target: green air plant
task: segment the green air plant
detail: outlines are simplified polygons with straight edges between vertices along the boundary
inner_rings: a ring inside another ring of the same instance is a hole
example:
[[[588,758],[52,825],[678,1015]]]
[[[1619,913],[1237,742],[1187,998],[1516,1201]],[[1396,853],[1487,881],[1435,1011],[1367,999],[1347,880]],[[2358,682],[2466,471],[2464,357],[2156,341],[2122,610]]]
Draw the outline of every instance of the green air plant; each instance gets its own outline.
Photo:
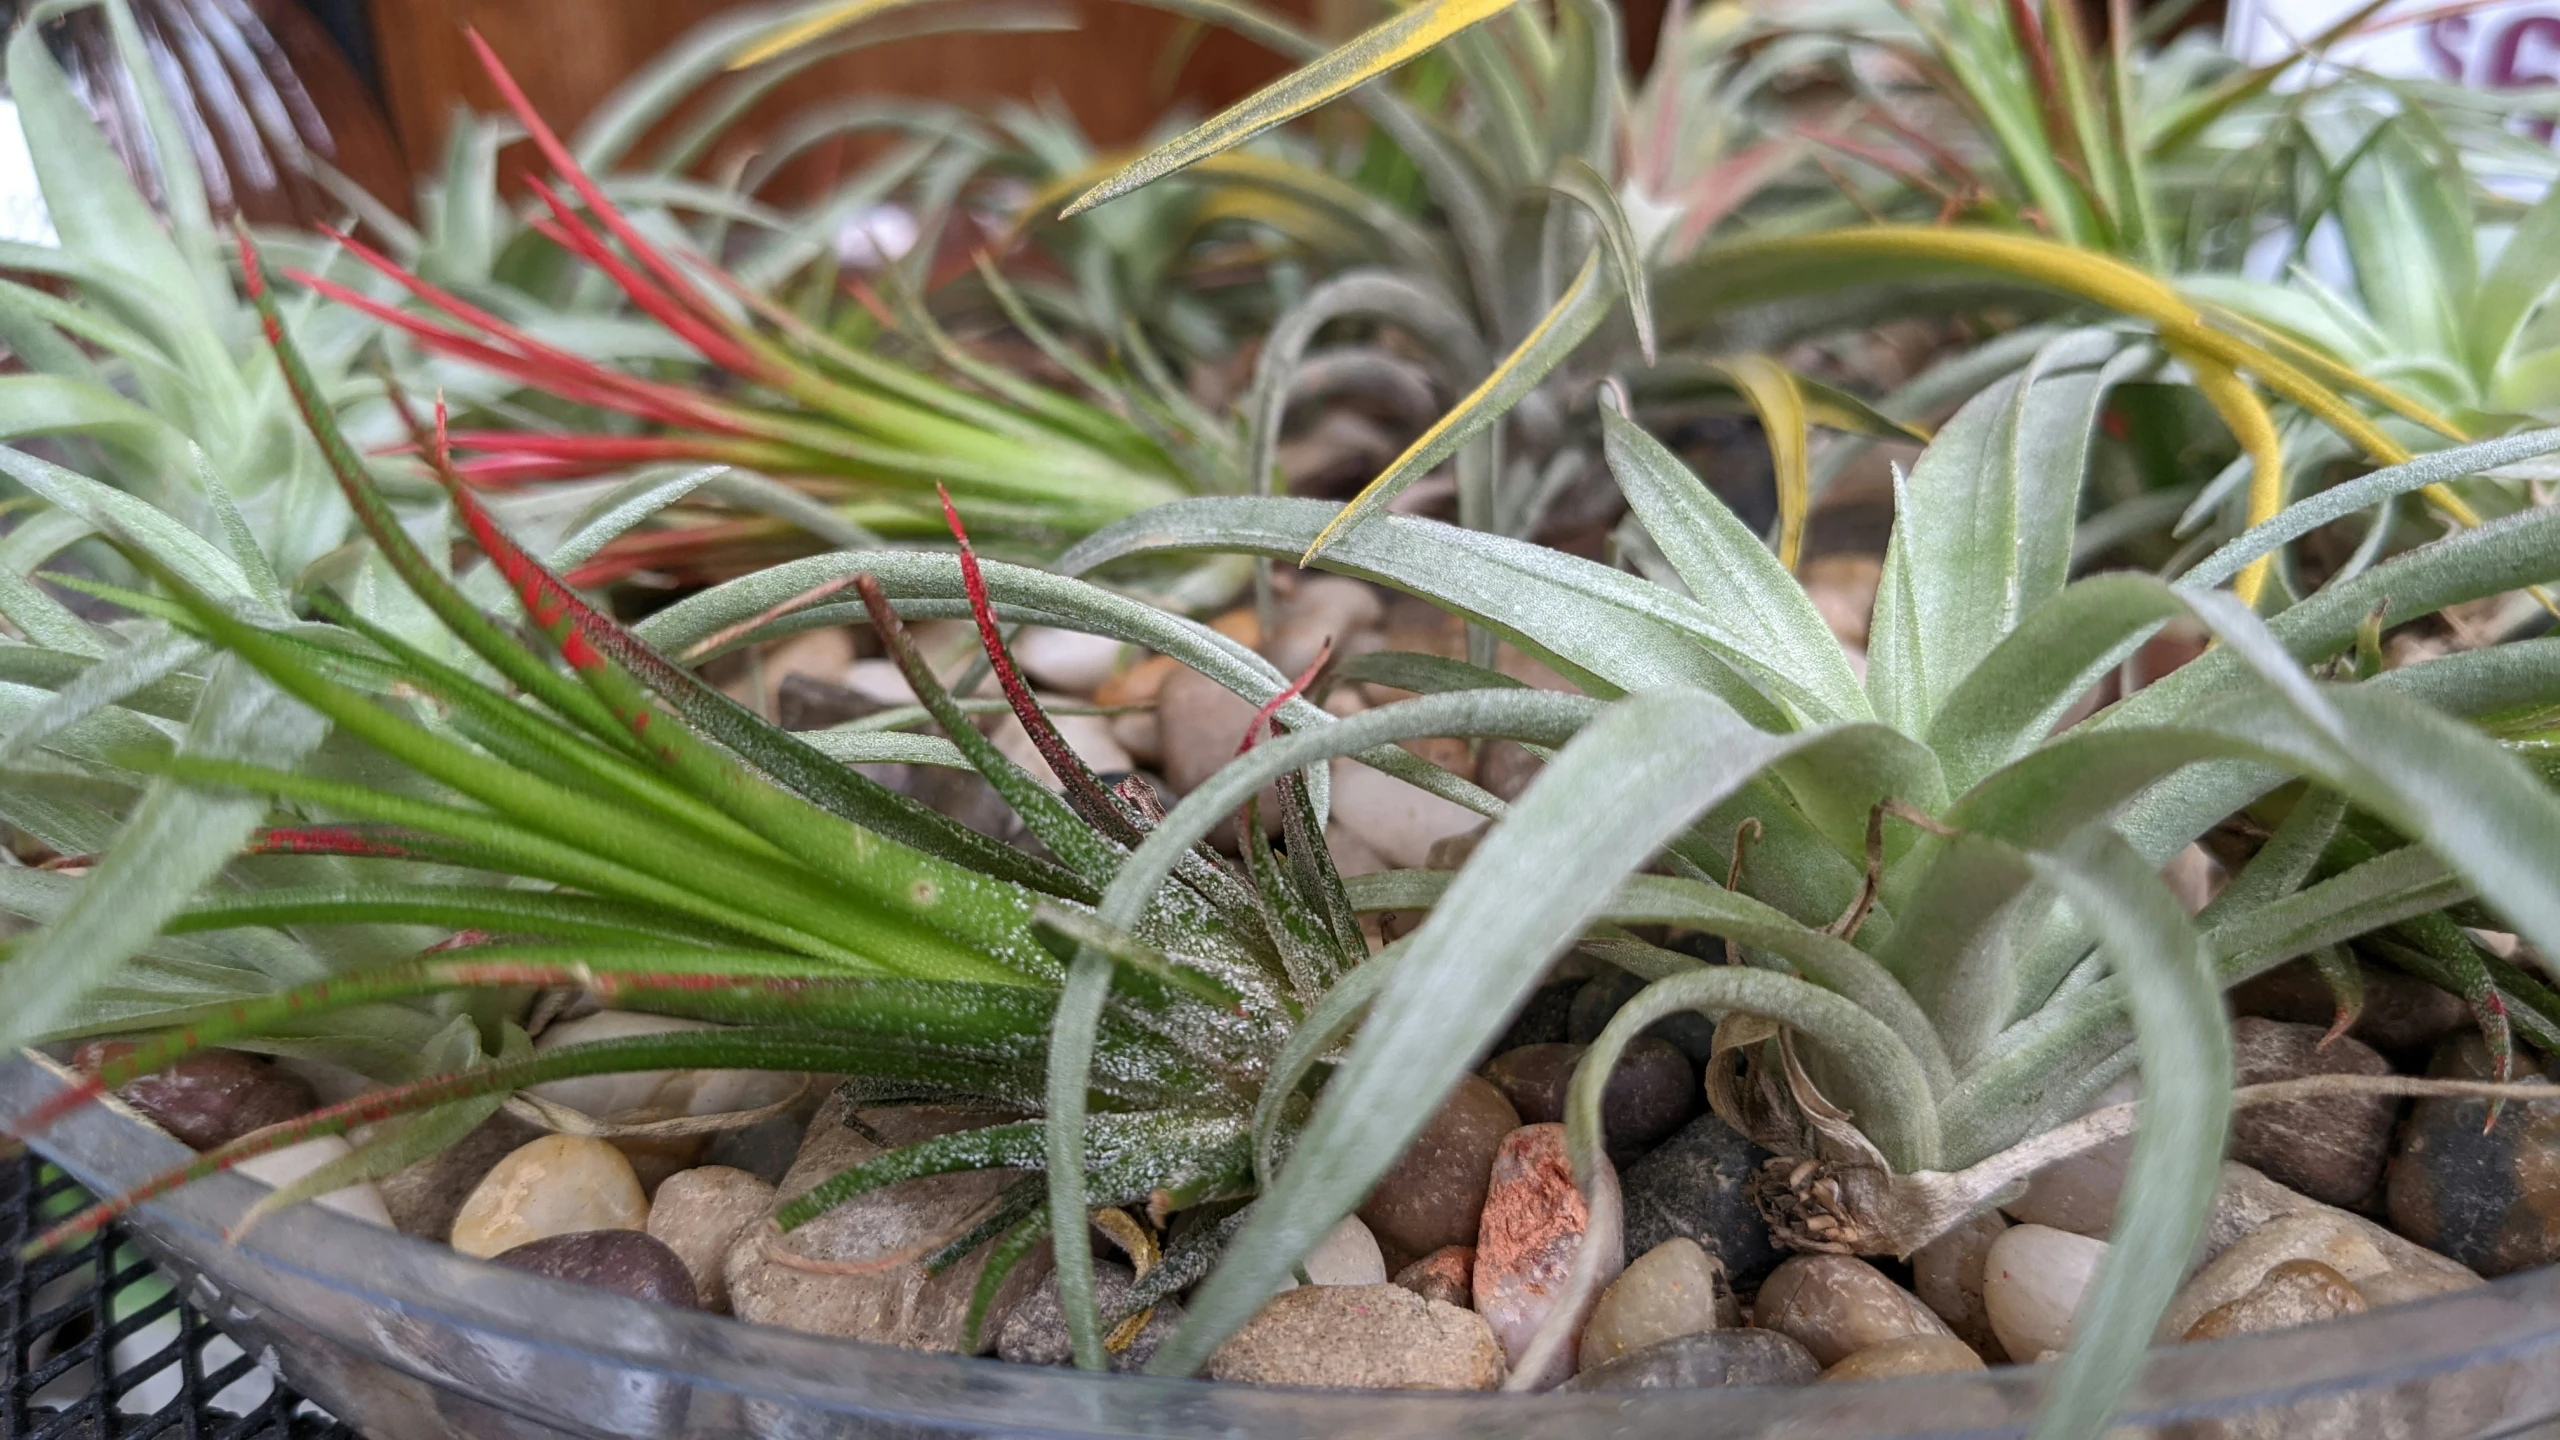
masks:
[[[2406,461],[2413,446],[2376,425],[2368,406],[2450,439],[2462,432],[2420,402],[2165,276],[2142,244],[2120,245],[2114,231],[2054,239],[2016,226],[1881,223],[1834,230],[1815,220],[1764,217],[1681,252],[1662,239],[1687,233],[1679,214],[1731,205],[1734,186],[1767,183],[1744,164],[1700,195],[1661,196],[1644,189],[1656,167],[1639,149],[1623,164],[1613,158],[1618,115],[1630,136],[1680,139],[1662,154],[1694,150],[1679,117],[1698,114],[1702,134],[1737,158],[1761,153],[1729,133],[1758,114],[1750,102],[1786,64],[1823,53],[1796,35],[1765,39],[1733,11],[1675,12],[1667,53],[1721,81],[1662,75],[1639,107],[1624,106],[1610,46],[1572,44],[1574,6],[1560,12],[1553,35],[1518,6],[1443,0],[1414,7],[1329,52],[1098,183],[1070,208],[1088,208],[1219,156],[1251,136],[1349,94],[1409,153],[1442,209],[1494,338],[1475,334],[1484,376],[1310,542],[1309,561],[1429,470],[1456,458],[1462,519],[1495,530],[1493,495],[1518,470],[1531,497],[1570,477],[1570,446],[1557,470],[1520,469],[1523,448],[1539,455],[1597,375],[1624,368],[1637,397],[1682,401],[1702,377],[1741,393],[1778,434],[1781,551],[1800,528],[1810,489],[1803,428],[1809,419],[1889,434],[1892,422],[1843,396],[1821,394],[1756,352],[1898,315],[2083,309],[2122,318],[2127,353],[2156,341],[2246,458],[2243,522],[2260,523],[2284,504],[2284,444],[2263,388],[2377,464]],[[1534,247],[1507,240],[1488,217],[1550,214],[1520,208],[1527,191],[1483,184],[1496,170],[1452,158],[1449,134],[1374,80],[1437,45],[1456,60],[1488,132],[1511,124],[1517,150],[1563,166],[1543,187],[1562,197]],[[1266,368],[1280,367],[1330,319],[1381,312],[1436,347],[1475,324],[1467,308],[1354,274],[1308,300],[1265,351]],[[2200,90],[2202,125],[2266,88],[2272,70],[2222,92]],[[1278,412],[1268,386],[1257,394],[1249,456],[1258,477]],[[2451,524],[2473,524],[2480,512],[2453,492],[2434,486],[2425,498]],[[1501,78],[1499,36],[1510,36],[1542,85]],[[1985,47],[2004,34],[2021,77],[2038,51],[1997,25],[1973,38]],[[2272,571],[2262,564],[2239,578],[2241,597],[2258,604]],[[1528,306],[1480,277],[1547,288]],[[1540,141],[1532,115],[1591,148]],[[2011,365],[2032,343],[1986,352]],[[1562,99],[1542,112],[1528,107],[1529,94]]]
[[[430,1003],[424,1073],[223,1150],[64,1226],[68,1235],[159,1188],[301,1137],[408,1119],[268,1208],[391,1169],[459,1136],[517,1088],[564,1076],[699,1064],[850,1075],[876,1096],[971,1097],[1022,1111],[1044,1107],[1054,1055],[1071,1055],[1083,1080],[1040,1121],[997,1124],[908,1148],[828,1181],[782,1217],[793,1227],[848,1196],[911,1175],[994,1166],[1051,1171],[1013,1193],[1001,1223],[1008,1265],[1060,1214],[1131,1204],[1170,1214],[1245,1198],[1258,1170],[1253,1137],[1303,1111],[1304,1053],[1285,1087],[1264,1083],[1310,1018],[1339,1014],[1358,990],[1368,949],[1321,842],[1322,769],[1283,785],[1285,856],[1251,824],[1242,868],[1196,843],[1217,817],[1174,831],[1143,781],[1108,789],[1065,748],[1005,656],[1000,621],[1073,624],[1179,656],[1260,703],[1262,719],[1293,728],[1330,722],[1267,664],[1210,630],[1088,585],[959,554],[833,554],[714,591],[655,616],[655,637],[684,654],[866,611],[950,739],[864,731],[799,738],[762,723],[594,609],[507,535],[452,472],[440,432],[422,422],[418,443],[475,543],[510,584],[541,648],[486,613],[404,529],[320,402],[253,256],[251,293],[358,521],[458,653],[450,663],[314,592],[321,624],[239,609],[149,535],[123,540],[163,593],[115,596],[251,666],[342,747],[335,764],[296,770],[155,749],[125,763],[267,817],[237,868],[332,861],[328,884],[205,887],[162,924],[156,946],[273,942],[339,926],[406,927],[437,945],[343,960],[325,979],[280,988],[244,964],[227,994],[192,988],[179,1004],[128,1003],[68,1025],[12,1017],[18,1033],[158,1032],[159,1038],[98,1077],[108,1087],[207,1043],[296,1045],[339,1036],[342,1018]],[[1054,796],[979,734],[909,645],[901,616],[974,617],[997,677],[1067,790]],[[720,1031],[529,1052],[494,998],[529,985],[580,985],[618,1005],[733,1022]],[[885,759],[975,767],[1018,809],[1048,855],[1036,858],[966,829],[846,767]],[[1462,730],[1489,709],[1557,742],[1590,706],[1568,697],[1424,705]],[[1497,802],[1390,743],[1359,746],[1371,763],[1480,807]],[[1221,1232],[1209,1224],[1166,1259],[1167,1277],[1198,1274]],[[1068,1115],[1091,1146],[1055,1149]],[[42,931],[0,971],[17,980]],[[18,1119],[39,1132],[60,1110]]]
[[[615,186],[592,176],[579,151],[616,152],[591,142],[575,148],[550,131],[484,44],[481,60],[549,170],[530,182],[540,208],[519,237],[538,253],[507,261],[514,288],[464,276],[443,284],[430,275],[467,266],[394,230],[419,268],[342,237],[336,274],[297,269],[295,278],[379,323],[430,363],[405,365],[413,380],[443,381],[458,365],[475,404],[454,436],[463,475],[476,486],[510,488],[623,473],[642,466],[725,465],[736,475],[784,479],[816,506],[754,493],[744,506],[718,488],[687,508],[692,524],[665,523],[620,538],[580,570],[586,583],[649,568],[728,574],[812,547],[803,530],[838,544],[939,533],[933,487],[947,484],[999,547],[1049,553],[1089,529],[1191,490],[1190,468],[1143,430],[1104,410],[975,363],[951,372],[892,354],[870,317],[818,285],[813,316],[785,299],[797,276],[828,279],[843,195],[787,226],[752,200],[645,171]],[[722,270],[667,213],[709,209],[708,246],[742,214],[776,231],[732,272]],[[589,282],[627,315],[547,308],[535,295],[556,292],[587,308],[599,301]],[[486,179],[493,140],[464,147],[470,179]],[[930,158],[935,146],[916,141],[884,182]],[[612,134],[634,124],[617,106],[599,122]],[[437,223],[451,225],[459,196],[440,194]],[[726,499],[728,514],[703,515],[700,500]],[[667,89],[669,76],[650,74],[643,95]],[[734,49],[734,23],[708,38]],[[649,207],[627,214],[616,194]],[[756,77],[758,93],[782,77]]]
[[[1133,160],[1060,174],[1033,203],[1066,206],[1060,222],[1152,238],[1143,215],[1115,221],[1119,204],[1164,204],[1131,193],[1157,179],[1222,213],[1244,212],[1318,256],[1347,256],[1358,262],[1318,280],[1276,314],[1240,410],[1243,489],[1271,493],[1281,429],[1292,404],[1323,388],[1317,376],[1380,375],[1406,388],[1418,380],[1457,405],[1359,495],[1352,514],[1378,510],[1424,475],[1453,462],[1460,523],[1501,534],[1534,534],[1558,498],[1597,472],[1597,432],[1570,413],[1594,376],[1631,355],[1656,356],[1649,277],[1685,254],[1795,157],[1793,142],[1761,143],[1749,107],[1779,67],[1757,62],[1748,45],[1764,31],[1728,6],[1692,20],[1681,6],[1665,21],[1665,62],[1643,88],[1626,76],[1617,11],[1593,0],[1542,8],[1459,2],[1415,6],[1332,54],[1261,9],[1211,0],[1162,0],[1161,8],[1238,33],[1307,65],[1229,111]],[[1346,93],[1409,166],[1424,203],[1414,208],[1254,139],[1282,121]],[[1806,419],[1878,435],[1904,433],[1846,396],[1796,381],[1759,356],[1737,365],[1669,366],[1658,384],[1666,402],[1784,407],[1799,434]],[[1363,82],[1429,50],[1456,86],[1431,98]],[[817,20],[781,27],[749,56],[771,55],[826,32]],[[1591,341],[1578,369],[1558,369]],[[1504,25],[1469,28],[1499,13]]]
[[[1957,413],[1902,483],[1864,680],[1766,545],[1614,405],[1605,413],[1610,470],[1689,595],[1571,556],[1396,515],[1336,536],[1320,563],[1424,597],[1521,647],[1610,704],[1582,727],[1455,874],[1390,873],[1353,882],[1355,903],[1431,910],[1390,968],[1284,1165],[1156,1366],[1197,1365],[1392,1163],[1428,1111],[1529,993],[1558,949],[1579,939],[1653,984],[1615,1018],[1575,1077],[1568,1122],[1578,1178],[1594,1207],[1610,1204],[1596,1104],[1614,1056],[1654,1019],[1690,1008],[1720,1021],[1709,1095],[1724,1117],[1779,1154],[1762,1183],[1788,1241],[1804,1247],[1905,1255],[2089,1131],[2054,1133],[2112,1081],[2140,1072],[2139,1138],[2109,1257],[2041,1424],[2044,1435],[2095,1436],[2129,1383],[2199,1234],[2233,1097],[2219,989],[2285,960],[2376,932],[2393,945],[2426,930],[2492,1024],[2504,1013],[2543,1046],[2560,1038],[2543,980],[2493,962],[2440,913],[2464,901],[2543,951],[2560,937],[2560,804],[2532,769],[2473,724],[2541,714],[2560,686],[2560,645],[2531,641],[2352,679],[2323,679],[2363,632],[2560,573],[2560,514],[2525,511],[2411,550],[2263,621],[2220,586],[2307,530],[2416,487],[2560,449],[2560,431],[2485,442],[2383,470],[2286,508],[2170,583],[2132,572],[2066,582],[2087,433],[2113,380],[2111,334],[2070,334]],[[1093,538],[1061,563],[1072,572],[1164,550],[1301,555],[1331,517],[1317,501],[1192,500]],[[2199,618],[2222,643],[2172,676],[2056,733],[2078,699],[2161,623]],[[2235,816],[2266,840],[2210,909],[2190,918],[2157,876],[2164,862]],[[1187,802],[1225,801],[1267,773],[1354,738],[1365,717],[1269,742]],[[1593,928],[1633,923],[1684,925],[1726,938],[1735,963],[1709,965]],[[1421,690],[1503,683],[1450,662],[1372,655],[1361,670]]]

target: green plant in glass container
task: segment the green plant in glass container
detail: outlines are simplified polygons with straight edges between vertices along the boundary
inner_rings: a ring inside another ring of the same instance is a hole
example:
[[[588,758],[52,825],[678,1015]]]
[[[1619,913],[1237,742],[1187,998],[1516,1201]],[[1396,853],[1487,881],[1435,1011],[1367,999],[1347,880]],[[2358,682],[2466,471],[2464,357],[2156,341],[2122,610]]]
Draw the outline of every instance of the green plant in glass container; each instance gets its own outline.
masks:
[[[1720,1114],[1782,1156],[1765,1201],[1794,1245],[1904,1255],[2089,1133],[2051,1133],[2136,1066],[2144,1081],[2137,1146],[2108,1261],[2046,1415],[2048,1434],[2094,1435],[2134,1374],[2210,1202],[2232,1089],[2218,989],[2283,961],[2468,900],[2544,947],[2559,916],[2560,805],[2530,767],[2471,722],[2535,712],[2560,683],[2560,649],[2536,640],[2370,675],[2333,665],[2391,624],[2550,577],[2560,517],[2531,510],[2419,547],[2261,621],[2220,586],[2314,527],[2396,494],[2560,448],[2551,430],[2483,443],[2375,473],[2286,509],[2170,583],[2131,572],[2067,581],[2076,493],[2114,342],[2070,335],[1963,409],[1904,480],[1863,680],[1774,556],[1656,442],[1617,413],[1605,414],[1611,471],[1689,594],[1535,547],[1393,515],[1336,535],[1319,563],[1427,598],[1535,655],[1610,705],[1583,726],[1456,874],[1389,874],[1353,882],[1357,903],[1432,908],[1388,976],[1283,1167],[1157,1365],[1184,1369],[1255,1309],[1294,1257],[1359,1202],[1428,1113],[1400,1102],[1446,1091],[1562,948],[1605,923],[1669,923],[1726,936],[1741,963],[1716,966],[1620,940],[1607,958],[1654,983],[1615,1018],[1576,1077],[1568,1125],[1586,1199],[1605,1206],[1597,1099],[1616,1051],[1661,1015],[1694,1008],[1721,1020],[1710,1094]],[[1093,538],[1062,563],[1077,572],[1136,554],[1191,550],[1300,555],[1331,520],[1316,501],[1189,501]],[[2273,833],[2209,910],[2190,918],[2156,872],[2188,843],[2253,806]],[[2221,641],[2201,659],[2098,714],[2055,731],[2087,689],[2167,619],[2195,616]],[[2541,980],[2491,963],[2465,940],[2453,959],[2543,1044],[2560,1036]],[[1417,690],[1502,683],[1450,662],[1370,656],[1363,670]],[[1257,765],[1277,768],[1344,738],[1368,716],[1257,749]],[[1224,797],[1258,773],[1241,764],[1201,792]]]

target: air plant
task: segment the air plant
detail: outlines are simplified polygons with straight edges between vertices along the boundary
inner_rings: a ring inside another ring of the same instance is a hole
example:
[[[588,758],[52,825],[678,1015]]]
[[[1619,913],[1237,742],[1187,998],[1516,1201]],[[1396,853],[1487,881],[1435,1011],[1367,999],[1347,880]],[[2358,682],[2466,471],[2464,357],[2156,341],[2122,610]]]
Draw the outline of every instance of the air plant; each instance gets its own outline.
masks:
[[[458,469],[476,487],[502,489],[621,473],[647,465],[718,465],[786,480],[841,519],[837,542],[872,534],[911,538],[938,533],[933,487],[947,484],[999,544],[1039,551],[1193,488],[1182,466],[1145,432],[1103,410],[1010,377],[988,391],[979,365],[955,382],[900,358],[838,318],[851,301],[813,320],[766,290],[790,276],[769,266],[752,282],[634,220],[536,113],[493,53],[474,37],[482,62],[550,172],[529,182],[541,210],[526,222],[531,232],[604,281],[659,337],[637,354],[676,354],[694,374],[665,376],[654,363],[591,359],[571,341],[546,339],[538,316],[515,320],[348,237],[334,237],[366,277],[294,271],[293,278],[386,327],[429,355],[479,368],[522,396],[483,408],[510,425],[457,429]],[[809,547],[786,517],[731,517],[706,524],[626,536],[589,564],[581,578],[598,581],[632,569],[687,565],[721,574]]]
[[[133,760],[192,790],[248,800],[270,816],[242,865],[323,856],[352,872],[326,885],[207,890],[168,921],[168,937],[243,939],[306,927],[412,925],[446,937],[422,953],[346,965],[328,979],[89,1023],[159,1037],[102,1071],[83,1098],[210,1043],[294,1043],[351,1015],[435,998],[467,1030],[456,1062],[224,1148],[58,1228],[67,1236],[158,1190],[282,1144],[397,1119],[410,1122],[271,1200],[268,1209],[395,1167],[455,1138],[516,1088],[566,1076],[699,1064],[853,1075],[877,1095],[972,1097],[1035,1110],[1048,1094],[1053,1027],[1093,1077],[1040,1121],[993,1125],[909,1147],[823,1183],[781,1217],[790,1227],[863,1190],[920,1174],[999,1166],[1051,1171],[1010,1195],[1002,1221],[938,1260],[998,1245],[985,1295],[1056,1214],[1127,1204],[1170,1215],[1250,1195],[1256,1130],[1302,1112],[1303,1056],[1286,1087],[1264,1083],[1307,1016],[1340,1012],[1368,949],[1321,841],[1321,778],[1283,782],[1285,857],[1251,824],[1241,867],[1199,843],[1218,818],[1188,805],[1169,818],[1143,781],[1108,787],[1068,750],[1009,662],[999,624],[1031,617],[1095,629],[1180,656],[1260,703],[1255,727],[1331,723],[1292,683],[1216,632],[1093,587],[977,558],[951,511],[958,555],[881,552],[824,556],[824,579],[770,571],[661,614],[669,628],[743,601],[753,610],[685,634],[682,650],[841,618],[849,588],[950,738],[941,746],[886,736],[901,757],[975,767],[1014,805],[1048,853],[1034,857],[970,831],[846,768],[875,754],[877,734],[802,739],[763,723],[592,607],[494,521],[450,463],[441,427],[421,426],[418,445],[476,545],[509,581],[540,648],[485,612],[406,531],[317,395],[253,254],[245,261],[271,339],[358,521],[464,663],[452,663],[314,593],[321,624],[237,612],[148,542],[123,541],[163,594],[117,593],[250,667],[325,722],[361,762],[320,772],[160,752]],[[981,736],[911,647],[901,614],[973,616],[997,677],[1065,789],[1054,796]],[[580,985],[617,1005],[732,1022],[714,1032],[527,1052],[501,1011],[454,1002],[530,985]],[[1372,763],[1484,806],[1491,798],[1388,743],[1363,748]],[[1168,1276],[1198,1275],[1221,1232],[1209,1225],[1166,1258]],[[1091,1145],[1055,1148],[1067,1115]],[[39,1132],[61,1107],[18,1121]]]
[[[2067,581],[2077,491],[2115,340],[2071,334],[1958,412],[1902,484],[1864,679],[1762,540],[1615,406],[1604,413],[1612,474],[1690,595],[1554,551],[1394,515],[1335,535],[1319,563],[1424,597],[1522,648],[1610,703],[1582,726],[1455,874],[1392,873],[1351,882],[1355,904],[1431,909],[1391,968],[1294,1146],[1305,1162],[1281,1169],[1156,1365],[1180,1371],[1251,1314],[1294,1258],[1358,1202],[1422,1123],[1408,1097],[1442,1094],[1527,996],[1558,949],[1579,940],[1653,984],[1614,1019],[1575,1078],[1569,1120],[1576,1171],[1592,1206],[1607,1205],[1597,1102],[1612,1059],[1646,1024],[1683,1009],[1720,1022],[1709,1095],[1718,1113],[1781,1157],[1762,1178],[1764,1202],[1788,1245],[1904,1255],[2097,1128],[2059,1128],[2127,1072],[2142,1076],[2137,1146],[2107,1261],[2049,1402],[2043,1434],[2095,1435],[2135,1374],[2211,1200],[2232,1088],[2220,987],[2363,935],[2384,954],[2427,932],[2436,975],[2469,993],[2502,1054],[2509,1022],[2541,1046],[2560,1040],[2560,1011],[2542,978],[2499,964],[2442,914],[2449,904],[2548,948],[2560,935],[2560,802],[2522,761],[2471,723],[2540,713],[2560,687],[2560,647],[2537,640],[2385,671],[2329,663],[2384,627],[2552,577],[2560,515],[2528,510],[2411,550],[2261,621],[2222,586],[2308,530],[2395,495],[2560,448],[2552,430],[2467,446],[2377,472],[2287,507],[2169,583],[2131,572]],[[1319,501],[1192,500],[1093,538],[1061,562],[1070,573],[1158,551],[1301,555],[1332,520]],[[2171,617],[2198,618],[2222,640],[2215,651],[2099,714],[2054,730],[2091,686]],[[2235,815],[2265,841],[2204,913],[2189,917],[2157,876],[2161,865]],[[1724,966],[1594,933],[1595,924],[1694,926],[1733,947]],[[1256,750],[1273,769],[1393,726],[1365,716]],[[1460,665],[1371,656],[1364,663],[1419,690],[1500,684]],[[1240,764],[1199,793],[1226,797],[1264,772]]]

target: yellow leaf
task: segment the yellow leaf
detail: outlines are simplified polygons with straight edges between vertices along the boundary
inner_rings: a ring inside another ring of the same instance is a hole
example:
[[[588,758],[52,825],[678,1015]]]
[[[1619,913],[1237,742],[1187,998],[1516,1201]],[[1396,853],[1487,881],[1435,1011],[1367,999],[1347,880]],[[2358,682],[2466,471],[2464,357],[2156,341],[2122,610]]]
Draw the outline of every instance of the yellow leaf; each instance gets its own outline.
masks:
[[[2193,373],[2200,392],[2238,439],[2251,462],[2244,530],[2273,517],[2283,506],[2283,456],[2280,436],[2271,415],[2252,387],[2231,366],[2176,346],[2170,347]],[[2276,555],[2269,553],[2248,564],[2233,581],[2234,594],[2242,603],[2255,609]]]
[[[1512,7],[1519,0],[1423,0],[1314,61],[1278,79],[1195,128],[1156,149],[1087,192],[1062,213],[1072,215],[1129,192],[1318,107],[1422,55],[1457,34]]]
[[[1727,377],[1748,402],[1761,425],[1773,460],[1779,517],[1777,555],[1780,564],[1792,572],[1796,568],[1809,507],[1808,412],[1803,392],[1791,370],[1764,355],[1743,355],[1712,362],[1711,368]]]
[[[728,65],[731,70],[744,69],[763,62],[885,12],[920,2],[916,0],[848,0],[843,4],[827,8],[779,28],[740,52]]]

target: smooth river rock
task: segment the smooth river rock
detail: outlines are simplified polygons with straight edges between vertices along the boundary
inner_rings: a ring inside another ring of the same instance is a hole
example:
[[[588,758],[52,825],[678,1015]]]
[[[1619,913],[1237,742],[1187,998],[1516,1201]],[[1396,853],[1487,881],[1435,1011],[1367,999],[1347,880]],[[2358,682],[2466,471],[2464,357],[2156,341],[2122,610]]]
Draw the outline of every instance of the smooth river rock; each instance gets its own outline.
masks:
[[[1948,1335],[1952,1333],[1932,1310],[1865,1261],[1845,1255],[1803,1254],[1783,1262],[1767,1278],[1754,1301],[1754,1319],[1759,1326],[1785,1334],[1802,1344],[1820,1366],[1832,1365],[1861,1350],[1908,1335]]]
[[[2066,1348],[2082,1302],[2107,1251],[2106,1242],[2040,1225],[2017,1225],[2001,1233],[1991,1244],[1985,1258],[1984,1302],[1987,1318],[1999,1343],[2012,1360],[2027,1364],[2046,1351]]]
[[[1504,1351],[1483,1317],[1393,1285],[1303,1287],[1278,1295],[1214,1353],[1204,1373],[1212,1380],[1330,1388],[1487,1390],[1498,1387],[1504,1376]]]
[[[1504,1139],[1522,1120],[1500,1090],[1480,1076],[1466,1075],[1357,1212],[1386,1254],[1392,1269],[1447,1246],[1471,1246],[1476,1238],[1494,1159]]]
[[[450,1243],[456,1251],[485,1258],[547,1236],[607,1229],[643,1230],[649,1206],[629,1160],[612,1143],[588,1137],[555,1134],[536,1139],[505,1156],[467,1197],[453,1221]]]
[[[1739,1307],[1720,1262],[1686,1237],[1675,1237],[1632,1261],[1622,1275],[1605,1290],[1587,1322],[1580,1341],[1579,1365],[1586,1370],[1667,1339],[1703,1330],[1739,1327]]]
[[[664,1243],[639,1230],[601,1230],[548,1236],[503,1251],[490,1258],[500,1265],[653,1303],[685,1308],[699,1308],[699,1298],[685,1263]]]
[[[646,1232],[663,1243],[679,1258],[693,1282],[701,1308],[725,1314],[729,1306],[724,1270],[726,1255],[742,1232],[763,1220],[773,1207],[775,1187],[749,1172],[723,1166],[704,1166],[680,1172],[662,1182],[652,1200]]]

